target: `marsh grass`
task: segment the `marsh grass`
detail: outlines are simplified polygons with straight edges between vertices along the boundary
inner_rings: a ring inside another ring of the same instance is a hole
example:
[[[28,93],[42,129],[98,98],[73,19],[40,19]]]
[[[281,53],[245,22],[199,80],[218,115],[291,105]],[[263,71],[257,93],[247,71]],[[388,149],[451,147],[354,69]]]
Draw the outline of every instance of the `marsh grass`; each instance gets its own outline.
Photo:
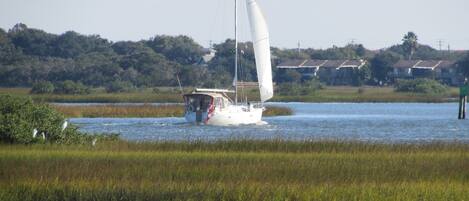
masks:
[[[168,105],[156,106],[147,104],[145,105],[118,105],[80,106],[73,106],[53,105],[53,108],[62,113],[69,118],[81,118],[86,117],[86,118],[109,117],[117,118],[122,117],[129,117],[127,118],[136,117],[144,118],[151,117],[182,117],[184,114],[184,107],[176,105]]]
[[[81,118],[86,117],[86,118],[109,117],[117,118],[124,117],[130,118],[133,117],[146,118],[150,117],[154,118],[159,117],[180,117],[184,116],[184,107],[180,105],[162,105],[158,106],[147,104],[143,105],[102,105],[76,106],[52,105],[56,110],[62,113],[69,118]],[[264,116],[283,116],[292,115],[293,113],[291,109],[283,107],[267,107],[265,113],[264,111]]]
[[[393,87],[359,87],[336,86],[334,87],[327,87],[312,94],[301,96],[282,96],[277,93],[272,101],[293,102],[442,102],[455,101],[459,94],[458,88],[450,88],[446,94],[423,94],[396,92]],[[87,95],[31,95],[28,88],[0,88],[0,94],[14,94],[22,96],[30,96],[36,101],[44,102],[81,103],[153,103],[178,103],[182,102],[182,97],[180,92],[175,88],[165,88],[163,87],[158,89],[156,94],[152,89],[141,89],[128,93],[119,93],[109,94],[104,92],[104,89],[94,89],[92,93]],[[242,93],[243,97],[245,96],[250,100],[255,101],[259,99],[259,94],[257,88],[245,88]],[[185,91],[189,92],[190,88]],[[358,89],[362,89],[360,93]]]
[[[170,142],[136,143],[122,141],[99,143],[96,147],[86,146],[37,145],[31,146],[5,145],[0,146],[0,200],[170,200],[467,200],[469,196],[469,145],[456,143],[400,144],[377,144],[357,142],[325,141],[307,141],[299,142],[276,140],[257,141],[253,140],[231,140],[227,141],[205,142],[200,141],[186,142]]]

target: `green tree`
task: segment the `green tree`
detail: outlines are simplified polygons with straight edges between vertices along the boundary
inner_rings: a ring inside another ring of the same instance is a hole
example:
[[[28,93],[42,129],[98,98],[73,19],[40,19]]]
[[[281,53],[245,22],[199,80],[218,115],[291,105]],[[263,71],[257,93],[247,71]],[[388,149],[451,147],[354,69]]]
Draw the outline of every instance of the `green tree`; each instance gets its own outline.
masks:
[[[367,51],[365,47],[361,44],[357,45],[356,44],[355,51],[356,53],[359,57],[364,58],[366,55]]]
[[[43,56],[51,56],[53,52],[53,42],[57,37],[56,35],[47,33],[41,30],[28,28],[25,24],[16,24],[8,33],[9,37],[14,45],[22,50],[22,52],[28,55]]]
[[[106,89],[105,89],[107,93],[114,93],[129,92],[133,91],[135,87],[131,84],[133,83],[122,81],[114,81],[110,83],[106,86]]]
[[[385,51],[379,53],[372,58],[370,62],[371,77],[374,81],[376,83],[387,83],[391,81],[391,77],[389,77],[389,73],[393,72],[393,67],[392,67],[395,63],[399,61],[400,57],[397,55],[391,52]]]
[[[203,54],[202,47],[198,44],[191,38],[186,36],[175,36],[177,37],[161,35],[163,36],[157,36],[147,41],[147,45],[152,48],[156,52],[162,54],[167,58],[172,61],[178,62],[183,65],[191,65],[201,61]]]
[[[469,78],[469,53],[465,53],[467,54],[457,62],[458,70],[458,72],[466,78]]]
[[[284,82],[289,83],[300,83],[302,79],[302,74],[300,73],[296,70],[290,69],[285,69],[287,70],[278,71],[276,81],[282,83]]]
[[[72,31],[69,31],[57,37],[53,42],[54,54],[56,57],[69,58],[73,58],[83,54],[94,52],[99,52],[103,53],[112,51],[110,43],[105,39],[99,38],[101,37],[97,35],[85,36]]]
[[[413,32],[408,32],[404,37],[402,40],[403,42],[403,47],[408,56],[409,60],[412,60],[412,57],[419,46],[418,42],[418,38],[416,34]]]
[[[7,34],[4,30],[0,28],[0,64],[10,65],[24,58],[22,54],[14,45]]]
[[[72,81],[68,80],[67,81],[61,82],[56,84],[55,87],[54,93],[59,94],[87,94],[91,93],[90,89],[84,85],[80,83],[76,83]]]
[[[50,94],[54,92],[54,86],[51,82],[45,81],[40,81],[40,82],[33,84],[33,86],[30,93],[35,94]]]
[[[231,82],[234,76],[235,46],[234,40],[226,40],[225,42],[214,46],[217,53],[215,58],[210,61],[209,65],[209,69],[213,72],[229,72],[231,75]],[[239,48],[238,69],[238,76],[239,80],[244,81],[257,81],[257,74],[255,62],[255,57],[253,48],[252,43],[248,42],[246,43],[238,43]]]
[[[361,86],[369,82],[371,78],[371,70],[368,64],[363,66],[359,69],[354,69],[352,73],[352,84],[355,86]]]

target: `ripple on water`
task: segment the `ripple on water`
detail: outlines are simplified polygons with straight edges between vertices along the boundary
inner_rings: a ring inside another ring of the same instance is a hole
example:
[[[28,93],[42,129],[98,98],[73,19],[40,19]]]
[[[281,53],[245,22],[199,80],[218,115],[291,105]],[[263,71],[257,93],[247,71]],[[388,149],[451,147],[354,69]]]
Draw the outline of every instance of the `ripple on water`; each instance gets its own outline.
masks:
[[[196,126],[185,123],[184,118],[89,118],[71,119],[71,121],[79,126],[82,131],[93,133],[119,133],[124,139],[141,141],[164,140],[218,140],[238,138],[259,139],[283,139],[294,140],[335,139],[384,142],[408,142],[447,141],[469,141],[469,121],[457,121],[457,104],[449,103],[439,104],[397,103],[383,104],[369,103],[357,104],[343,103],[339,104],[295,103],[274,103],[273,105],[291,107],[296,114],[292,116],[264,118],[265,123],[257,125],[251,125],[235,127]]]

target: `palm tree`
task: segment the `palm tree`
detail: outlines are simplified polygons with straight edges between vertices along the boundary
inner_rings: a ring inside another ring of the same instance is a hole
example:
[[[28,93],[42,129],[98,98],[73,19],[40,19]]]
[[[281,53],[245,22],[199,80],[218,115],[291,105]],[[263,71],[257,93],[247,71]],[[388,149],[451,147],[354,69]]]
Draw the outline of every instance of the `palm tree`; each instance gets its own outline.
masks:
[[[413,32],[408,32],[404,37],[402,40],[403,42],[403,47],[404,49],[407,53],[409,57],[409,60],[411,60],[413,55],[418,47],[418,39],[417,35]]]

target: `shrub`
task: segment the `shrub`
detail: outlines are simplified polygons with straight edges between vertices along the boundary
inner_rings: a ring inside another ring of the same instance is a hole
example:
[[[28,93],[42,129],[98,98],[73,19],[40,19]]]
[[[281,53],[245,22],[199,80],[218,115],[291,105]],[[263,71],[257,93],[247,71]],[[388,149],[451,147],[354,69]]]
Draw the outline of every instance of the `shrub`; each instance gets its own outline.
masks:
[[[46,81],[42,81],[34,84],[33,85],[30,93],[33,94],[49,94],[53,93],[55,88],[54,85],[50,82]]]
[[[66,81],[57,83],[55,86],[54,94],[90,94],[91,91],[90,88],[89,88],[84,85],[80,83],[76,83],[72,81],[68,80]]]
[[[316,91],[324,88],[322,84],[317,80],[312,80],[300,84],[296,83],[285,83],[278,85],[277,92],[280,95],[288,96],[309,95],[314,94]]]
[[[110,83],[106,86],[106,89],[105,89],[107,93],[115,93],[126,92],[130,92],[134,90],[135,90],[135,88],[132,83],[123,81],[114,81]]]
[[[35,105],[30,99],[13,97],[11,96],[0,96],[0,141],[8,143],[21,143],[26,144],[36,142],[41,138],[33,138],[33,130],[36,129],[38,136],[42,136],[43,132],[47,140],[55,142],[63,140],[65,138],[65,134],[74,134],[69,132],[76,132],[76,130],[66,130],[67,132],[62,132],[61,128],[62,124],[65,120],[63,116],[52,109],[47,105]]]
[[[434,94],[443,94],[447,92],[448,91],[448,87],[442,84],[437,81],[428,79],[417,79],[413,80],[397,80],[396,84],[395,85],[395,90],[398,92],[408,92],[415,93]]]
[[[98,136],[87,135],[78,131],[77,127],[69,124],[65,130],[62,130],[62,126],[65,121],[64,116],[45,104],[35,104],[31,99],[27,98],[14,97],[9,95],[0,95],[0,142],[6,143],[21,144],[44,143],[44,142],[60,144],[69,144],[86,143],[91,142],[94,138],[112,140],[118,139],[116,135],[112,135],[108,136],[104,135],[96,135]],[[35,129],[38,132],[36,137],[32,136]],[[41,137],[44,133],[45,140]]]
[[[157,94],[161,93],[161,91],[158,87],[155,87],[155,89],[154,87],[152,91],[154,91],[152,92]]]
[[[364,94],[366,92],[365,88],[360,87],[357,92],[359,94]]]

